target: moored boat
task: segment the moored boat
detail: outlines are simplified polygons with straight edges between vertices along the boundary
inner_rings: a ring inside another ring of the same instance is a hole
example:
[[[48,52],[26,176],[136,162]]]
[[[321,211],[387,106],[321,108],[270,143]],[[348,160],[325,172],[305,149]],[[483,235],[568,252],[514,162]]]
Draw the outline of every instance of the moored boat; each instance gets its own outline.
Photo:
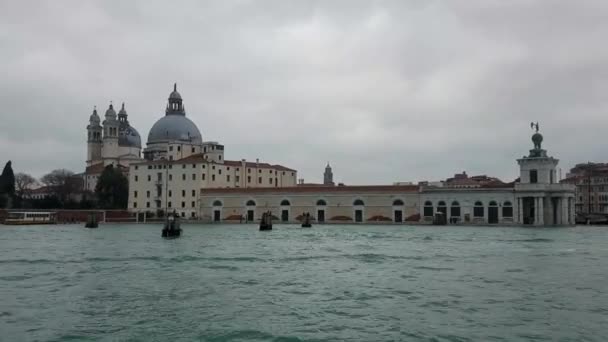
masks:
[[[163,227],[161,236],[168,239],[177,238],[181,236],[182,230],[180,226],[180,220],[178,215],[174,212],[170,214],[169,213]]]
[[[269,210],[268,212],[264,212],[261,219],[259,229],[261,231],[265,231],[272,230],[272,214]]]
[[[301,227],[304,228],[310,228],[312,227],[310,213],[306,213],[302,215],[302,222]]]
[[[9,212],[7,217],[4,221],[4,225],[27,225],[50,224],[56,224],[57,216],[56,212],[25,212]]]

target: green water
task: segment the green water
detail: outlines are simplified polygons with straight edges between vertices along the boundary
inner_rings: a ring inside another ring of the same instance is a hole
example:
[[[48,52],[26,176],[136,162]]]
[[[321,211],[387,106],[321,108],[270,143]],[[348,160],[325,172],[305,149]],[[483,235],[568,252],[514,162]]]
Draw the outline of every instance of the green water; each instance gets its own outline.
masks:
[[[254,225],[184,226],[184,237],[174,240],[160,239],[160,225],[106,225],[94,230],[72,225],[60,226],[0,227],[0,341],[605,341],[608,336],[608,228],[590,227],[539,229],[480,227],[320,226],[302,230],[296,226],[276,226],[272,232],[259,232]]]

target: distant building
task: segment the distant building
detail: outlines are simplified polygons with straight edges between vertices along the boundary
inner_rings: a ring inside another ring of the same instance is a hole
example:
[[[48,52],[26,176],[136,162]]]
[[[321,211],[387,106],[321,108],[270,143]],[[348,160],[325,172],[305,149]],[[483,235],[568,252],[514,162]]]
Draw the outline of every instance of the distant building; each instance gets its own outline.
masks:
[[[324,174],[324,180],[323,184],[327,186],[332,186],[334,185],[332,169],[328,161]]]
[[[578,164],[572,168],[565,179],[560,182],[565,183],[576,185],[575,197],[576,203],[576,213],[608,213],[608,163],[590,163]]]

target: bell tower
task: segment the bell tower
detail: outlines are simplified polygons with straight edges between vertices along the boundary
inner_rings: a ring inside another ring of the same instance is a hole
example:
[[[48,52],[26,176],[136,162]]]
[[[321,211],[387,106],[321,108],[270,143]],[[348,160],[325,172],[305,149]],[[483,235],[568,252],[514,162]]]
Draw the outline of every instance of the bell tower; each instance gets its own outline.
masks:
[[[93,112],[90,116],[89,120],[89,124],[87,127],[87,158],[86,162],[88,167],[94,164],[101,160],[102,140],[102,127],[100,124],[100,119],[97,112],[96,108],[94,108]]]
[[[106,111],[105,115],[105,119],[103,122],[103,135],[102,156],[105,164],[109,164],[113,163],[117,161],[118,154],[119,122],[117,119],[117,116],[112,104],[110,103],[109,107]]]
[[[333,174],[332,169],[329,163],[330,162],[328,162],[324,172],[324,180],[323,184],[332,186],[334,185],[333,178]]]

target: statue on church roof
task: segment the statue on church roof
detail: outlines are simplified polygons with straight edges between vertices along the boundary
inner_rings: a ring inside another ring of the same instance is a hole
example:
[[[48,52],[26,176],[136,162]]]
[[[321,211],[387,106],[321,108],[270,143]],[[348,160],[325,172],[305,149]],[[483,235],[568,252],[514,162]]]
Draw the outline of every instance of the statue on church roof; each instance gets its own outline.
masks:
[[[533,133],[532,140],[534,144],[534,149],[536,150],[540,150],[543,139],[542,133],[541,135],[539,132],[539,124],[540,123],[536,122],[537,123],[531,122],[531,128],[535,130],[536,131],[534,134]]]

